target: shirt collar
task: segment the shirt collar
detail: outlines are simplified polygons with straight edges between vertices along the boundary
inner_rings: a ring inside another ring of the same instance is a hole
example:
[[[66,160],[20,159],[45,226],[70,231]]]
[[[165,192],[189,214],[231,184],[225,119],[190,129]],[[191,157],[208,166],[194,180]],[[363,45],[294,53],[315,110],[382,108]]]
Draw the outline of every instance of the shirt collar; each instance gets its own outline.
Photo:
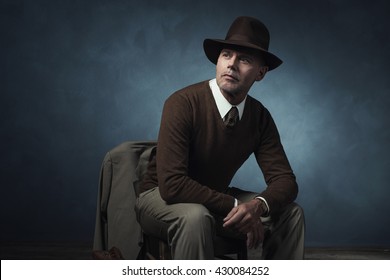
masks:
[[[224,117],[227,113],[234,105],[231,104],[227,101],[221,92],[217,84],[216,79],[213,79],[209,81],[209,85],[216,103],[219,112],[221,116],[221,118],[225,118]],[[237,107],[239,114],[239,119],[241,120],[244,110],[245,106],[246,96],[245,98],[242,102],[237,105],[235,105]]]

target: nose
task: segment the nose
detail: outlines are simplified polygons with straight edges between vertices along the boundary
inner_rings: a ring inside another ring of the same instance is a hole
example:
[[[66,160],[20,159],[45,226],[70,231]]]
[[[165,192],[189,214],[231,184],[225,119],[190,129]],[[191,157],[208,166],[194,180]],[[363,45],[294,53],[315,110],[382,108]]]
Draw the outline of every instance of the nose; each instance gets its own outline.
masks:
[[[236,69],[238,61],[237,55],[232,55],[229,60],[228,63],[228,68]]]

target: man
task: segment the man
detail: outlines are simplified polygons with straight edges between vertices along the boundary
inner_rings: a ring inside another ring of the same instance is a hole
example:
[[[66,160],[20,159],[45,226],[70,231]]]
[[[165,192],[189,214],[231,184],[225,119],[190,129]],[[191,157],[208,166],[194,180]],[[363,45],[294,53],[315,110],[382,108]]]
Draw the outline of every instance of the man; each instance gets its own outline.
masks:
[[[142,185],[137,207],[141,218],[146,215],[169,224],[168,233],[173,259],[213,259],[213,234],[217,233],[222,235],[234,233],[246,235],[248,248],[257,248],[262,243],[264,259],[299,259],[303,257],[304,224],[303,211],[294,201],[298,191],[296,180],[282,146],[276,126],[270,114],[264,106],[248,94],[253,83],[261,81],[267,72],[279,66],[283,62],[268,51],[269,33],[266,27],[259,20],[249,17],[239,17],[232,24],[224,40],[205,39],[204,50],[208,59],[216,65],[216,78],[187,87],[175,93],[168,98],[164,105],[157,147],[156,157],[151,161]],[[267,182],[267,188],[259,193],[253,193],[229,186],[234,174],[253,152]],[[222,226],[218,223],[222,219]]]

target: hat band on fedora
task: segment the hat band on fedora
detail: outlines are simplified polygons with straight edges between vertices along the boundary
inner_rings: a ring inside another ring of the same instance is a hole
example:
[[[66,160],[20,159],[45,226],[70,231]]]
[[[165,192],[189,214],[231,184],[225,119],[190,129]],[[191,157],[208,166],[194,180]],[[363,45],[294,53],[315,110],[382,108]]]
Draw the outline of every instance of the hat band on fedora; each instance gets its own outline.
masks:
[[[251,44],[255,46],[264,50],[268,50],[268,45],[264,42],[262,42],[253,38],[251,38],[245,35],[238,34],[234,34],[228,38],[226,38],[226,40],[231,41],[235,41],[248,44]]]

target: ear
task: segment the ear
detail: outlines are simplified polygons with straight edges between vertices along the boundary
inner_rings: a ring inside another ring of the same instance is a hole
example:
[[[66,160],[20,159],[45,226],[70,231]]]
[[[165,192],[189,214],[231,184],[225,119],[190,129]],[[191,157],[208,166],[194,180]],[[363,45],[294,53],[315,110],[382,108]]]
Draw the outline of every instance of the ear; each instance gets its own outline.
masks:
[[[268,71],[269,67],[268,69],[268,66],[260,66],[258,73],[256,77],[256,81],[259,81],[263,79],[265,75]]]

